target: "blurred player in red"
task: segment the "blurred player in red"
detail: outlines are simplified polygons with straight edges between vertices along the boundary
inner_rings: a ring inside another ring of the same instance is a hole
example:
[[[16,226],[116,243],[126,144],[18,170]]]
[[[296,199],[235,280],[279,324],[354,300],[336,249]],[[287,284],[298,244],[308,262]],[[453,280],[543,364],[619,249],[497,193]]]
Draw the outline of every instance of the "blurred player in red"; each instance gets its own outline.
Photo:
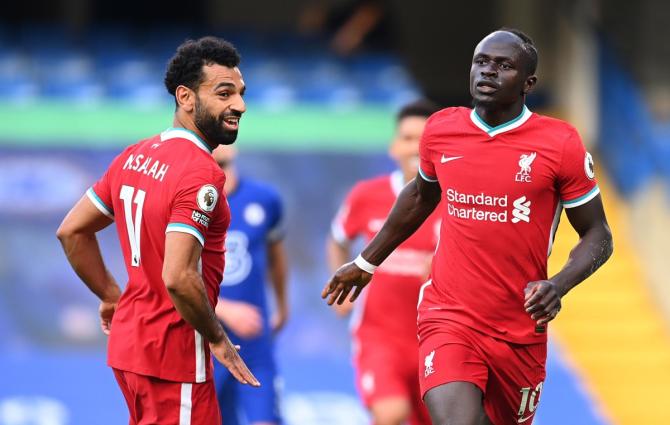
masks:
[[[173,127],[127,148],[114,160],[105,173],[67,215],[57,232],[70,264],[82,280],[101,299],[100,312],[102,331],[109,336],[108,359],[128,405],[131,424],[220,424],[220,416],[212,376],[211,352],[241,382],[256,386],[260,385],[243,362],[214,313],[224,266],[224,237],[230,221],[230,213],[223,189],[225,177],[211,155],[214,147],[235,142],[241,115],[246,111],[243,97],[245,86],[238,68],[239,55],[232,45],[221,39],[207,37],[182,44],[168,66],[165,78],[166,89],[175,97],[176,105]],[[116,225],[129,279],[123,292],[104,265],[95,234],[112,223]]]
[[[421,401],[417,371],[418,342],[416,336],[416,308],[420,286],[428,279],[431,260],[437,244],[439,231],[439,215],[436,210],[423,224],[415,234],[397,248],[380,266],[357,306],[348,302],[334,306],[341,315],[347,314],[354,308],[351,323],[357,386],[364,403],[372,413],[374,425],[393,425],[429,423],[428,413]],[[393,173],[360,182],[354,186],[332,223],[332,232],[327,244],[327,256],[332,272],[350,259],[350,243],[360,236],[370,241],[380,228],[403,187],[417,175],[419,162],[419,142],[428,117],[439,109],[428,101],[419,101],[403,107],[397,115],[396,134],[388,152],[400,168]]]
[[[475,108],[447,108],[430,117],[421,140],[421,162],[418,177],[404,188],[382,229],[356,260],[339,268],[322,293],[329,303],[342,303],[355,287],[351,299],[355,299],[387,256],[428,218],[442,198],[442,221],[439,245],[432,264],[431,280],[421,290],[418,322],[421,390],[434,424],[468,425],[489,424],[499,425],[532,424],[545,377],[547,325],[560,312],[562,296],[600,267],[611,256],[613,245],[594,175],[592,157],[587,153],[576,130],[566,122],[532,113],[525,105],[526,94],[536,85],[537,52],[530,38],[520,31],[503,29],[487,36],[476,46],[470,72],[470,89]],[[562,208],[580,238],[560,272],[548,279],[547,261]]]

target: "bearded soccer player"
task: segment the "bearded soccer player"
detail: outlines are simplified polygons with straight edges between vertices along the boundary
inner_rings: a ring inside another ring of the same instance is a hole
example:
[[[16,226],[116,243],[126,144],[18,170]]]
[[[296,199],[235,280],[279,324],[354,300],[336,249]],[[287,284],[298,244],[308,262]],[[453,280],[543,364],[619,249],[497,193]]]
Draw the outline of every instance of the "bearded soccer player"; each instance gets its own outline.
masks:
[[[108,360],[128,405],[131,424],[220,424],[220,416],[212,376],[211,352],[240,382],[254,386],[260,385],[239,356],[214,313],[224,266],[224,237],[230,221],[230,214],[223,190],[225,177],[210,153],[217,145],[234,143],[240,118],[245,111],[243,96],[245,88],[238,66],[240,59],[235,47],[221,39],[207,37],[183,43],[169,63],[165,77],[166,88],[176,99],[173,127],[129,147],[113,160],[107,171],[87,192],[65,218],[57,233],[69,261],[76,273],[101,301],[99,309],[102,329],[109,336]],[[95,234],[112,223],[116,225],[129,279],[123,292],[106,268]]]
[[[562,121],[532,113],[525,105],[525,97],[536,84],[537,52],[530,38],[518,30],[501,29],[485,37],[475,48],[470,74],[470,89],[475,108],[447,108],[430,117],[420,143],[421,159],[419,175],[403,189],[383,228],[354,261],[340,268],[325,287],[322,296],[330,303],[342,303],[354,289],[350,299],[355,299],[370,280],[377,266],[432,213],[442,197],[444,201],[440,241],[432,265],[432,279],[421,290],[418,319],[420,382],[422,394],[434,424],[470,425],[481,424],[507,425],[532,423],[545,377],[547,324],[559,314],[562,297],[607,261],[614,247],[594,175],[591,155],[587,153],[575,128]],[[562,207],[580,238],[563,269],[549,279],[547,275],[547,260]]]
[[[439,214],[436,210],[408,240],[401,244],[379,268],[362,296],[364,300],[355,305],[351,320],[356,383],[363,402],[370,411],[375,425],[428,424],[429,417],[420,395],[417,366],[418,344],[416,336],[416,307],[420,287],[427,280],[439,233]],[[428,117],[440,108],[428,101],[419,101],[407,105],[399,111],[396,121],[396,133],[388,152],[400,168],[392,173],[360,182],[354,186],[333,221],[331,235],[326,246],[330,268],[334,271],[350,259],[350,245],[358,236],[370,241],[380,228],[403,187],[417,175],[419,163],[419,142]],[[334,305],[340,314],[348,314],[355,304]]]

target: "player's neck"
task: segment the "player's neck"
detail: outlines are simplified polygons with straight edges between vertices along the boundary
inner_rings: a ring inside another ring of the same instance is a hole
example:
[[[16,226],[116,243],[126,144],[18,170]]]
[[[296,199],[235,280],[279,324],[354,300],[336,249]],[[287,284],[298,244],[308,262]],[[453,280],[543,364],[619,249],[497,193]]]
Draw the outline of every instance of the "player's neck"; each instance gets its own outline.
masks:
[[[174,117],[173,122],[173,127],[178,128],[183,128],[188,130],[195,134],[205,143],[209,146],[211,150],[215,149],[218,145],[212,145],[205,137],[193,121],[190,120],[180,116],[179,112],[177,112]]]
[[[491,127],[496,127],[513,120],[522,114],[524,106],[524,98],[518,102],[508,105],[489,104],[479,103],[475,105],[475,111],[478,117]]]

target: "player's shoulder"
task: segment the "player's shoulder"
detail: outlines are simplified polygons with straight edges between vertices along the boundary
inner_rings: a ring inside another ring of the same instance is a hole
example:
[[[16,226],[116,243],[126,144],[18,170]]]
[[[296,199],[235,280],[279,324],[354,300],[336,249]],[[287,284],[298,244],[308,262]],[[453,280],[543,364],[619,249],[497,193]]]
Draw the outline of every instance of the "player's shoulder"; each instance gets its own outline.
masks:
[[[354,187],[362,191],[373,191],[377,190],[381,187],[385,187],[389,185],[390,174],[382,174],[370,178],[364,179],[356,183]]]
[[[532,118],[532,122],[535,127],[548,134],[553,135],[559,139],[564,140],[571,137],[580,136],[576,128],[568,122],[561,119],[537,113],[533,113]]]
[[[374,196],[384,193],[390,188],[390,174],[381,174],[373,177],[358,181],[352,188],[350,192],[352,197],[364,197],[368,198]]]
[[[182,176],[201,176],[207,178],[214,178],[221,181],[225,180],[224,174],[212,156],[212,150],[201,138],[191,131],[181,128],[171,128],[161,133],[157,136],[144,142],[146,144],[151,144],[152,149],[160,150],[162,154],[178,163],[182,165]]]
[[[442,133],[454,129],[459,130],[466,124],[471,111],[471,109],[463,107],[447,107],[436,112],[430,116],[426,123],[424,134],[429,135],[436,133]]]

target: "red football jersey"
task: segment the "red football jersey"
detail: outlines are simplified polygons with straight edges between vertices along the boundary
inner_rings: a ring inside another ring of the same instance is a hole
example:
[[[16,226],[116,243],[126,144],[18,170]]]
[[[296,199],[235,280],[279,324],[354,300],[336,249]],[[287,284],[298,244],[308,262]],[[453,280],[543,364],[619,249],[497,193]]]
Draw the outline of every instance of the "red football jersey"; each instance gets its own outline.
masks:
[[[439,231],[439,214],[436,210],[415,233],[398,247],[379,267],[358,301],[355,303],[351,321],[352,330],[359,341],[371,337],[383,337],[386,341],[395,340],[404,344],[417,344],[416,330],[417,305],[419,290],[428,277],[431,259],[436,248]],[[398,171],[391,174],[363,181],[354,186],[332,223],[331,232],[334,239],[342,244],[361,236],[367,241],[373,238],[382,226],[404,184],[402,173]]]
[[[166,232],[191,233],[203,246],[201,257],[201,271],[210,303],[213,309],[217,299],[224,266],[224,237],[230,221],[230,213],[223,190],[225,176],[212,157],[208,145],[192,132],[184,129],[171,129],[126,148],[112,163],[105,174],[87,193],[89,198],[101,211],[115,220],[129,278],[113,318],[108,348],[108,364],[114,368],[177,382],[203,382],[211,378],[211,363],[208,343],[196,330],[183,320],[175,308],[162,279]]]
[[[576,130],[566,122],[532,113],[525,106],[522,114],[508,123],[492,128],[480,119],[474,110],[466,108],[447,108],[433,115],[427,123],[420,145],[421,158],[420,173],[427,181],[439,181],[444,201],[440,241],[432,267],[432,282],[424,288],[419,309],[419,320],[443,319],[456,321],[498,338],[517,343],[532,343],[546,341],[546,328],[537,328],[524,309],[524,290],[528,282],[547,279],[547,261],[562,208],[579,206],[593,199],[599,192],[594,176],[591,156],[586,151]]]

